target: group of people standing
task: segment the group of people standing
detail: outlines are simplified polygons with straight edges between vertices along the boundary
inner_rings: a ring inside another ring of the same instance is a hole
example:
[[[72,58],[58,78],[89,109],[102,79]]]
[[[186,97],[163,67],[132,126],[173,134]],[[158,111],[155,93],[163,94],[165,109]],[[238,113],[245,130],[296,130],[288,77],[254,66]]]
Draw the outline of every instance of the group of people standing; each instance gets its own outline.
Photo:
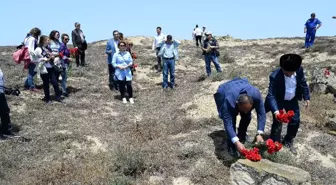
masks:
[[[134,104],[133,91],[132,84],[133,74],[135,70],[134,61],[136,57],[135,53],[131,51],[133,44],[130,40],[124,38],[122,33],[116,30],[113,33],[113,38],[108,40],[106,46],[107,61],[109,76],[109,86],[111,90],[119,90],[120,92],[123,103],[127,103],[126,92],[127,91],[128,96],[130,104]]]
[[[41,35],[41,30],[35,27],[28,33],[23,42],[23,47],[27,47],[30,59],[26,66],[28,70],[28,76],[24,84],[25,89],[35,92],[39,92],[34,83],[34,75],[39,74],[43,82],[44,97],[44,101],[49,104],[52,102],[49,90],[50,82],[52,85],[55,92],[56,101],[62,102],[61,96],[68,97],[67,86],[67,75],[70,63],[74,60],[70,56],[70,52],[67,46],[70,39],[69,35],[64,32],[61,36],[59,31],[55,30],[50,32],[49,36]],[[87,45],[83,32],[80,28],[80,24],[76,22],[75,24],[75,28],[72,32],[73,47],[78,48],[75,60],[77,65],[85,66],[85,52]],[[61,84],[61,90],[58,85],[60,75],[62,77]]]

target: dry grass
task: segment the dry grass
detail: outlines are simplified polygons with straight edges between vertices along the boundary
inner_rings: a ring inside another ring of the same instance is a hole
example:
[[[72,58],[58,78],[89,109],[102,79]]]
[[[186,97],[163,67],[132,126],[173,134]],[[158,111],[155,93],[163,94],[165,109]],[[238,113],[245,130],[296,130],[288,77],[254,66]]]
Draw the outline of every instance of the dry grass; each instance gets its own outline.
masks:
[[[222,121],[213,117],[203,118],[199,117],[193,118],[187,117],[189,111],[196,111],[200,109],[200,104],[192,104],[182,109],[184,104],[191,102],[200,95],[209,95],[213,92],[202,92],[214,83],[231,79],[235,77],[246,77],[264,93],[267,89],[269,72],[276,66],[276,62],[260,62],[271,57],[275,58],[283,52],[296,49],[297,44],[284,44],[278,43],[278,48],[272,52],[267,53],[270,47],[257,43],[250,46],[242,45],[226,48],[221,57],[223,73],[215,73],[208,79],[205,75],[204,58],[192,42],[183,42],[180,58],[191,57],[183,65],[188,66],[177,70],[176,75],[177,88],[174,90],[162,91],[161,86],[146,79],[161,81],[161,74],[154,74],[151,70],[156,63],[155,56],[151,50],[151,39],[143,39],[140,46],[134,48],[138,55],[139,73],[143,73],[144,78],[134,81],[139,88],[135,88],[135,102],[134,106],[122,104],[119,98],[119,92],[111,92],[108,87],[106,59],[104,55],[105,46],[99,46],[89,47],[87,57],[89,68],[73,68],[69,81],[70,97],[65,99],[64,103],[55,103],[46,106],[41,100],[44,94],[34,94],[24,91],[20,97],[8,96],[8,102],[11,109],[11,120],[26,139],[16,139],[0,142],[0,184],[51,184],[55,185],[92,184],[126,185],[131,184],[148,184],[149,179],[153,176],[162,178],[165,184],[170,184],[175,178],[185,177],[195,184],[224,184],[228,182],[229,176],[228,165],[233,161],[220,157],[227,152],[223,144],[224,136],[208,137],[218,128],[222,128]],[[330,103],[330,97],[326,95],[318,95],[312,94],[311,110],[302,110],[302,116],[307,126],[302,129],[312,129],[321,128],[324,123],[324,111],[336,108]],[[0,54],[1,68],[5,75],[7,86],[21,86],[27,73],[22,71],[22,66],[17,66],[11,60],[10,54],[14,51],[14,47],[0,47]],[[332,171],[328,171],[320,166],[315,168],[315,164],[305,163],[300,166],[312,173],[313,179],[326,183]],[[327,149],[334,146],[321,143],[313,143],[314,147],[321,152],[336,155]],[[278,156],[274,161],[286,163],[290,160],[285,157]],[[335,143],[335,138],[325,136],[324,140],[331,143]],[[243,58],[251,55],[260,57],[250,58],[247,63]],[[307,69],[312,68],[320,64],[308,64]]]

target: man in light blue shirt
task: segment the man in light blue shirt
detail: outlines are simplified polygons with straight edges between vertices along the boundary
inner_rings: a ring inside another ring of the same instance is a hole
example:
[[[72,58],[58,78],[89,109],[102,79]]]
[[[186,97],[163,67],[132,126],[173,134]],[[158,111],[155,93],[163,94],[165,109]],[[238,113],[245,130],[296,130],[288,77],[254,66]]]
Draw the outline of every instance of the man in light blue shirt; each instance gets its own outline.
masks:
[[[305,46],[307,48],[313,46],[315,38],[316,32],[320,27],[321,27],[322,23],[319,19],[315,18],[316,17],[315,13],[312,13],[311,16],[311,18],[307,20],[307,22],[305,24],[304,33],[306,33]]]
[[[178,47],[180,43],[179,41],[175,40],[173,40],[171,35],[169,35],[168,34],[167,39],[162,45],[158,54],[159,57],[162,57],[163,61],[163,80],[162,87],[165,89],[169,88],[168,87],[168,70],[170,74],[170,86],[173,90],[175,83],[175,60],[178,60]]]

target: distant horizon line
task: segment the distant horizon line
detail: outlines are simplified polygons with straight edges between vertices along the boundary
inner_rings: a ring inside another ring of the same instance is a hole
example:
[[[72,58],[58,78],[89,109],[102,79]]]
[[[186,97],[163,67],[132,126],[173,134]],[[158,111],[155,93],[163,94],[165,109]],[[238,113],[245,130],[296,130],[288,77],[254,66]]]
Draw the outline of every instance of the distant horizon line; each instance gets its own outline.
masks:
[[[281,37],[272,37],[260,38],[248,39],[244,39],[232,37],[232,36],[228,34],[229,35],[222,35],[218,36],[214,35],[215,38],[225,37],[229,37],[235,40],[249,41],[260,40],[281,39],[303,39],[306,37],[304,36]],[[94,41],[88,42],[88,44],[94,44],[100,42],[106,41],[112,38],[108,38],[106,39],[102,39]],[[124,38],[134,38],[138,37],[153,38],[153,36],[135,35],[137,36],[127,36]],[[322,36],[316,36],[316,38],[322,38],[335,37],[336,39],[336,35],[332,36],[326,36],[320,35]],[[19,44],[15,45],[0,45],[0,47],[7,47],[14,46],[18,46]],[[181,41],[194,41],[191,39],[181,39]],[[70,45],[72,45],[72,43],[67,44]]]

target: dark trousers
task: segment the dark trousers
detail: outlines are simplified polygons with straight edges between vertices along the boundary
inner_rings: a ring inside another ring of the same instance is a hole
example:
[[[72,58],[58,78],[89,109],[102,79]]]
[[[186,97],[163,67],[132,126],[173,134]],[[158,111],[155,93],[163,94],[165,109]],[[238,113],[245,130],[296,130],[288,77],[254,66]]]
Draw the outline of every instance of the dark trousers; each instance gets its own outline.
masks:
[[[10,117],[9,112],[10,114],[10,110],[8,106],[6,98],[4,93],[1,93],[0,96],[0,113],[1,121],[0,134],[8,134],[9,130]]]
[[[288,125],[287,129],[287,133],[284,139],[287,141],[292,141],[294,137],[295,138],[299,128],[300,124],[300,111],[298,101],[294,98],[293,100],[289,101],[285,101],[277,102],[278,104],[279,110],[284,108],[286,111],[293,110],[295,115],[294,116],[292,119],[292,120]],[[282,123],[278,122],[274,115],[273,116],[273,122],[271,130],[271,138],[272,140],[280,142],[281,139]]]
[[[43,82],[43,87],[46,101],[50,101],[51,100],[50,95],[49,84],[50,82],[53,86],[55,92],[56,98],[56,99],[60,99],[60,92],[57,79],[58,75],[54,68],[47,68],[48,73],[44,74],[41,74],[41,78]]]
[[[118,89],[118,84],[114,77],[115,75],[115,69],[112,64],[108,64],[109,80],[109,84],[110,88],[113,88]]]
[[[161,63],[161,59],[162,61],[161,57],[157,56],[157,65],[158,65],[157,70],[160,71],[161,71],[162,66]],[[159,48],[156,48],[156,55],[158,55],[159,51],[160,51],[161,47],[157,47]]]
[[[127,87],[127,92],[129,96],[129,98],[132,98],[133,96],[132,81],[128,81],[124,80],[125,81],[119,81],[119,88],[121,95],[122,98],[125,98],[126,89]]]
[[[79,66],[79,65],[84,66],[85,64],[85,50],[78,49],[78,55],[76,55],[76,65]]]
[[[202,45],[202,36],[196,36],[196,46],[199,47],[199,44]]]
[[[250,112],[246,114],[242,113],[240,113],[241,119],[239,125],[237,137],[238,137],[240,142],[245,143],[246,139],[246,135],[247,129],[251,121],[252,115],[251,117],[251,112]],[[227,140],[228,148],[232,148],[236,146],[231,141],[232,138],[229,137],[229,134],[227,134]],[[236,118],[233,118],[232,126],[234,127],[234,131],[236,131]]]

